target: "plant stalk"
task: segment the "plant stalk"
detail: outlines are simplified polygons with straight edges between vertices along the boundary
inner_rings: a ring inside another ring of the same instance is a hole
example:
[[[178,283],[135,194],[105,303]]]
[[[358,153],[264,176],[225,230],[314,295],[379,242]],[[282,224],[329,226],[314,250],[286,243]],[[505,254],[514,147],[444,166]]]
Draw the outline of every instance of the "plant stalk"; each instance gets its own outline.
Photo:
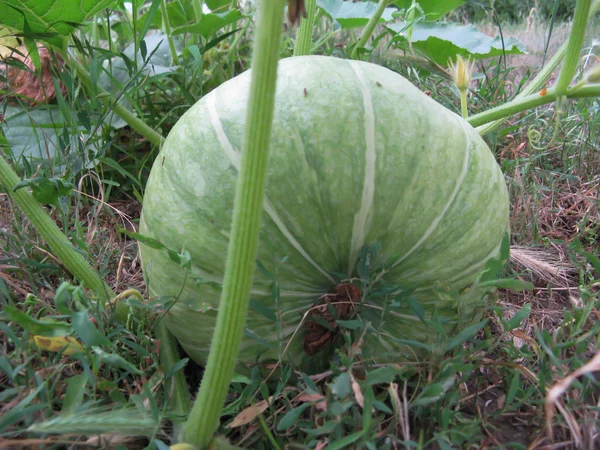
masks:
[[[312,37],[315,18],[316,0],[305,0],[306,14],[306,18],[301,18],[294,49],[294,56],[310,55],[312,47]]]
[[[380,0],[375,11],[369,20],[359,39],[355,45],[352,51],[351,55],[351,59],[356,59],[357,55],[358,49],[364,47],[371,36],[388,4],[389,4],[389,0]]]
[[[579,63],[579,59],[586,31],[588,19],[591,7],[591,0],[577,0],[573,23],[567,46],[564,63],[555,86],[556,92],[560,95],[565,94],[576,72]]]
[[[160,7],[161,7],[161,12],[162,20],[164,31],[167,37],[172,59],[172,65],[179,65],[179,60],[174,42],[172,35],[167,6],[166,0],[162,0]]]
[[[74,58],[70,55],[66,49],[53,48],[59,53],[67,65],[74,69],[87,90],[92,96],[97,90],[99,99],[108,107],[113,109],[116,114],[124,120],[135,130],[147,139],[154,145],[161,147],[164,141],[164,138],[117,101],[116,101],[112,95],[99,86],[92,86],[91,77],[85,68]]]
[[[548,89],[545,95],[534,94],[520,98],[478,114],[473,115],[466,119],[474,128],[494,120],[506,118],[515,114],[555,101],[557,97],[556,92],[552,87],[552,89]]]
[[[249,295],[254,273],[266,179],[269,144],[272,123],[281,32],[283,21],[284,2],[280,0],[261,0],[258,7],[258,15],[252,63],[252,77],[240,171],[237,183],[230,240],[223,287],[216,324],[205,372],[200,387],[199,393],[184,429],[184,442],[203,448],[208,445],[219,423],[220,415],[234,370],[245,325]]]
[[[73,245],[35,198],[27,189],[12,190],[21,181],[4,156],[0,154],[0,184],[4,186],[8,195],[22,211],[48,245],[54,254],[70,273],[74,276],[88,288],[92,290],[101,301],[105,304],[116,295]],[[118,301],[116,307],[117,317],[125,323],[127,316],[127,306]]]
[[[413,24],[415,12],[415,6],[416,0],[412,0],[412,1],[406,20],[408,26],[406,30],[406,38],[409,44],[412,42]]]
[[[580,98],[596,98],[600,97],[600,84],[591,84],[580,87],[578,89],[571,91],[567,91],[567,98],[571,99]]]
[[[556,101],[560,97],[566,97],[567,99],[591,97],[600,97],[600,84],[591,84],[579,88],[573,91],[567,91],[566,95],[559,95],[554,87],[547,90],[544,95],[538,94],[534,94],[520,98],[478,114],[472,116],[466,119],[474,128],[481,125],[498,119],[502,119],[533,108]]]
[[[468,115],[467,102],[467,91],[465,88],[464,90],[460,90],[461,107],[461,111],[462,117],[463,119],[467,119]]]

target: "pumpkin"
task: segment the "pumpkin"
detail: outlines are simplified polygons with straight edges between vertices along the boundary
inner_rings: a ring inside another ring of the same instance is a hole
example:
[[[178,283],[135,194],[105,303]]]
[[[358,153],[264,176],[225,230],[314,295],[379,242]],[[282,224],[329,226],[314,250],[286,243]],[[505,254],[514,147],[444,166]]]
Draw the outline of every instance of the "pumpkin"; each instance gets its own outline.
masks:
[[[299,364],[310,354],[319,354],[341,334],[336,316],[362,336],[362,356],[382,362],[415,355],[439,338],[439,326],[431,328],[432,317],[450,336],[479,318],[491,292],[474,283],[490,259],[496,258],[509,229],[507,190],[503,175],[486,143],[466,121],[427,96],[399,74],[375,64],[323,56],[301,56],[279,61],[274,117],[262,227],[245,337],[240,348],[240,362],[248,365],[276,360],[279,353]],[[219,86],[192,106],[173,127],[153,166],[145,192],[140,232],[174,251],[190,254],[187,270],[172,260],[166,251],[140,243],[144,271],[150,295],[177,300],[163,319],[190,357],[201,365],[206,361],[217,314],[226,259],[236,181],[240,163],[250,79],[249,70]],[[368,324],[366,331],[357,328],[356,323]]]

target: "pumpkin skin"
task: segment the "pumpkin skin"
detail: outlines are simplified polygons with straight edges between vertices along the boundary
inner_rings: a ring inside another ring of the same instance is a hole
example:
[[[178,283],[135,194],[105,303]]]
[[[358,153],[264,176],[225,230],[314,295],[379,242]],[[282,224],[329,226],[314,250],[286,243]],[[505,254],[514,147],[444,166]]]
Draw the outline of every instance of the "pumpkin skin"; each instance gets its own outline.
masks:
[[[378,65],[323,56],[303,56],[280,60],[264,210],[257,260],[276,278],[281,293],[277,307],[272,292],[273,280],[257,267],[250,299],[279,316],[280,324],[251,307],[246,322],[248,332],[240,348],[240,363],[249,364],[277,359],[278,347],[286,348],[286,357],[297,363],[304,359],[302,318],[320,296],[332,291],[339,280],[334,274],[357,277],[357,262],[364,245],[378,243],[383,257],[393,260],[379,285],[397,287],[396,292],[411,290],[429,319],[435,310],[450,335],[478,318],[490,292],[480,289],[467,289],[459,298],[443,293],[444,289],[461,289],[470,285],[484,269],[485,263],[497,255],[510,226],[508,195],[503,175],[486,143],[466,121],[427,96],[400,75]],[[216,88],[190,108],[172,129],[151,171],[144,198],[140,232],[158,240],[173,251],[187,250],[191,256],[192,277],[171,260],[165,252],[140,244],[145,276],[150,295],[178,298],[163,320],[192,359],[205,364],[215,323],[227,253],[237,173],[239,168],[250,82],[250,70]],[[384,298],[366,298],[358,316],[381,333],[366,333],[361,355],[381,362],[419,355],[419,348],[406,341],[431,342],[432,330],[421,322],[405,299],[382,315]]]

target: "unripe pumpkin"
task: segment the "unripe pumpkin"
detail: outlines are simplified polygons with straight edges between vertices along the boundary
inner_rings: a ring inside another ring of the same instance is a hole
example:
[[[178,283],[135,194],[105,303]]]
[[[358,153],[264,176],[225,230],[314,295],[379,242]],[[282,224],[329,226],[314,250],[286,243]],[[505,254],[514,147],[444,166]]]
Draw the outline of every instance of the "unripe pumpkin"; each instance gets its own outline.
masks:
[[[466,121],[427,96],[400,75],[378,65],[323,56],[303,56],[280,60],[263,220],[249,314],[246,323],[248,333],[241,346],[240,361],[247,364],[277,358],[277,347],[286,348],[286,356],[299,363],[305,355],[305,313],[321,298],[341,284],[355,282],[359,274],[357,267],[363,247],[377,243],[388,266],[372,289],[384,287],[388,295],[367,295],[344,319],[355,317],[373,326],[364,337],[362,356],[389,361],[420,353],[409,341],[431,342],[433,330],[420,320],[420,306],[428,320],[435,310],[448,333],[457,332],[477,318],[487,300],[488,290],[474,289],[450,296],[472,283],[483,270],[487,261],[497,256],[502,241],[508,231],[508,195],[503,175],[486,143]],[[216,88],[190,108],[172,129],[155,163],[146,188],[140,231],[176,251],[184,249],[191,255],[191,275],[171,260],[166,252],[140,244],[145,275],[151,295],[178,298],[164,320],[190,356],[200,364],[206,361],[219,303],[229,240],[235,186],[239,169],[250,82],[250,70]],[[279,301],[275,302],[272,288],[274,278],[279,286]]]

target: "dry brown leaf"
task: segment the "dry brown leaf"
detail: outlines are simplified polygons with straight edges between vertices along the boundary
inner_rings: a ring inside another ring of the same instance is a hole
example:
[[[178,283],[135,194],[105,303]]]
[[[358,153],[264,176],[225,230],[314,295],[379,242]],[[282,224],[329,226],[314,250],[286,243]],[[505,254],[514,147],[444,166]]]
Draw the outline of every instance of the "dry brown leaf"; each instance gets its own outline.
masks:
[[[352,374],[350,373],[351,384],[353,392],[358,404],[359,404],[362,409],[364,406],[364,396],[360,387],[360,386]]]
[[[319,441],[316,446],[315,449],[316,450],[322,450],[327,446],[328,442],[327,438],[325,441]]]
[[[98,436],[92,436],[88,438],[85,442],[86,445],[96,447],[109,448],[114,447],[125,444],[132,441],[134,438],[127,436],[114,435],[108,434]]]
[[[527,342],[531,347],[536,354],[537,355],[539,355],[539,347],[536,341],[525,332],[525,331],[517,329],[515,329],[510,331],[510,333],[514,336]]]
[[[268,408],[271,401],[273,397],[272,396],[267,400],[263,400],[243,410],[235,417],[231,423],[226,426],[228,428],[235,428],[244,425],[248,424],[254,420]]]
[[[53,80],[54,76],[53,72],[62,70],[64,62],[60,56],[52,55],[46,47],[38,42],[37,49],[39,54],[41,71],[37,72],[32,59],[24,46],[18,47],[15,52],[11,52],[8,56],[23,63],[27,68],[27,70],[14,65],[10,65],[6,67],[4,75],[6,80],[0,87],[4,88],[8,90],[7,96],[14,97],[20,97],[26,100],[30,106],[34,106],[53,102],[56,98],[55,84]],[[60,79],[59,84],[62,94],[66,95],[67,89]]]
[[[598,351],[593,358],[584,365],[571,373],[561,380],[560,380],[551,387],[547,394],[545,402],[546,428],[548,436],[552,439],[552,420],[554,416],[554,407],[556,406],[564,417],[573,435],[575,441],[581,442],[581,434],[576,421],[565,409],[560,403],[559,399],[579,376],[592,372],[600,371],[600,351]]]
[[[327,408],[327,404],[324,396],[318,393],[312,394],[307,394],[305,393],[298,396],[297,399],[300,403],[305,402],[312,403],[318,410],[325,411]]]

